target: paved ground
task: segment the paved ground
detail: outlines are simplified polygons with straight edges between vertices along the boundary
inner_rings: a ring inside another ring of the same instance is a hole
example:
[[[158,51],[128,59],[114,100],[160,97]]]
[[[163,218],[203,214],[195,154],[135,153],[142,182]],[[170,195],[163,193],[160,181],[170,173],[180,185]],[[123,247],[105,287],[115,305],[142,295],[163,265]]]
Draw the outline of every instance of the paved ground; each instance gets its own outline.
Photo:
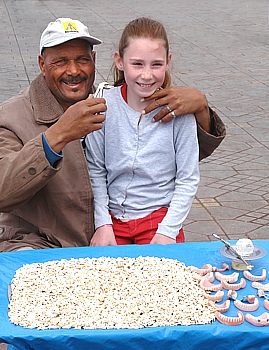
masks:
[[[109,73],[113,54],[121,31],[127,22],[136,17],[144,15],[161,20],[165,25],[169,35],[173,57],[172,73],[175,84],[198,87],[206,93],[209,103],[223,119],[227,127],[227,137],[215,153],[201,164],[201,182],[197,197],[185,225],[186,238],[190,241],[205,241],[214,239],[212,233],[220,234],[223,238],[236,239],[244,236],[254,239],[266,239],[269,235],[269,183],[268,170],[269,166],[268,85],[269,64],[268,55],[269,48],[268,23],[268,1],[230,0],[201,1],[197,0],[154,0],[118,1],[90,0],[65,0],[61,1],[45,0],[0,0],[0,101],[18,93],[21,88],[28,86],[29,82],[38,74],[37,57],[40,34],[48,22],[58,17],[71,17],[80,19],[90,27],[92,34],[101,38],[105,42],[97,50],[97,81],[111,80]]]

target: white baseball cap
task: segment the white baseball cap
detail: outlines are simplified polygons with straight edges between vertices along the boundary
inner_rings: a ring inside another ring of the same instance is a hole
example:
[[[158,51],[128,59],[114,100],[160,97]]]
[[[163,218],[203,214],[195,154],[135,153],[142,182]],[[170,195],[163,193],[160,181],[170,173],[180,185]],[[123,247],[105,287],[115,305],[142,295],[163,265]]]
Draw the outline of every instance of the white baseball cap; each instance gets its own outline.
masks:
[[[87,27],[83,23],[78,20],[74,20],[69,18],[57,18],[54,22],[50,22],[46,28],[43,32],[41,36],[40,43],[40,55],[42,50],[47,47],[52,47],[61,44],[70,40],[80,38],[88,41],[92,46],[97,45],[103,42],[97,38],[90,35]]]

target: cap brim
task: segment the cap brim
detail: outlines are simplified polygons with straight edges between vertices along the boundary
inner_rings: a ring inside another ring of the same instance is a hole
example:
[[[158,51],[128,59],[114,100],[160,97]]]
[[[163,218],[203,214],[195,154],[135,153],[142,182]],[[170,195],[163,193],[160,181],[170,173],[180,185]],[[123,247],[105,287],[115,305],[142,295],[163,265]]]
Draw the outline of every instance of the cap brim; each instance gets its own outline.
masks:
[[[91,46],[102,44],[102,41],[97,38],[90,36],[85,36],[73,35],[75,36],[70,36],[67,38],[63,38],[56,40],[54,40],[48,43],[45,43],[40,49],[40,53],[45,48],[53,47],[64,43],[75,39],[80,39],[88,41]]]

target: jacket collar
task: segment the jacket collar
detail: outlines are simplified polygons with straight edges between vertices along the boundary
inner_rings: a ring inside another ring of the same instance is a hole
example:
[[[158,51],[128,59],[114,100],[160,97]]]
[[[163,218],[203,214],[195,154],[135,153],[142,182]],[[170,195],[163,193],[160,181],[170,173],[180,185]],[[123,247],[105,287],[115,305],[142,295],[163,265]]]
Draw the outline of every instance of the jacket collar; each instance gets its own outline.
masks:
[[[37,123],[42,124],[53,123],[58,120],[63,113],[63,109],[49,89],[44,76],[41,74],[34,79],[30,86],[30,90],[29,92],[31,101],[33,108],[34,117]]]

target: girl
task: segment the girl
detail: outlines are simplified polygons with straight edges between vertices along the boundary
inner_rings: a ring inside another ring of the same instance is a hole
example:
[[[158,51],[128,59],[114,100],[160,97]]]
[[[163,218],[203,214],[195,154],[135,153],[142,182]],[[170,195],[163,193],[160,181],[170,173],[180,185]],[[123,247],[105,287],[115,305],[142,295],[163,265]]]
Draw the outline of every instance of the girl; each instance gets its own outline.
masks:
[[[147,18],[139,18],[129,23],[125,28],[120,39],[118,51],[114,54],[115,74],[114,88],[103,93],[107,103],[106,119],[102,129],[88,135],[86,139],[86,152],[89,171],[95,199],[95,232],[90,245],[142,244],[153,243],[165,244],[185,241],[182,225],[190,210],[199,183],[198,148],[196,124],[194,115],[187,115],[176,118],[165,124],[151,122],[159,109],[147,114],[141,113],[148,104],[143,99],[149,96],[156,90],[170,86],[170,76],[168,71],[171,59],[166,31],[160,22]],[[175,116],[174,112],[167,106],[168,110]]]

